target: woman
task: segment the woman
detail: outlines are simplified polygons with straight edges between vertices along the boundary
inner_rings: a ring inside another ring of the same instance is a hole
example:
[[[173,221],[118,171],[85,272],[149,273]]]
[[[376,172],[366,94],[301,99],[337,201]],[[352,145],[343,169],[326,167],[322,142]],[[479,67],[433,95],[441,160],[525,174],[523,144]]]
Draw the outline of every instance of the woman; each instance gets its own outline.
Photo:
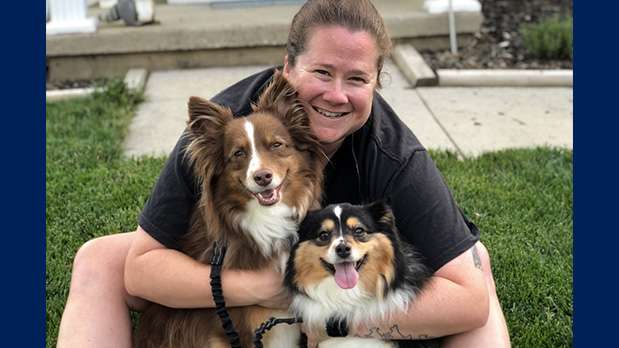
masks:
[[[435,272],[426,290],[408,310],[390,321],[351,329],[351,335],[380,337],[387,334],[393,339],[425,339],[442,336],[442,346],[479,347],[509,346],[509,338],[494,286],[487,251],[479,241],[477,229],[464,218],[428,154],[382,98],[376,92],[384,59],[388,56],[391,43],[380,16],[369,1],[351,0],[336,1],[316,0],[307,2],[294,17],[289,35],[283,73],[297,89],[310,117],[312,128],[331,160],[325,171],[325,203],[344,202],[360,203],[382,198],[389,198],[403,236],[418,247]],[[208,279],[210,268],[173,249],[177,239],[186,230],[191,208],[196,200],[191,173],[182,159],[183,143],[181,139],[171,155],[140,217],[136,232],[108,236],[88,241],[78,252],[75,259],[70,292],[61,324],[58,347],[83,347],[90,346],[131,347],[131,324],[128,309],[141,310],[148,299],[171,307],[214,307]],[[286,308],[290,300],[277,271],[266,269],[259,272],[228,271],[222,275],[227,306],[256,304],[277,308]],[[213,100],[231,107],[235,114],[248,114],[250,103],[272,76],[272,69],[249,77],[217,95]]]

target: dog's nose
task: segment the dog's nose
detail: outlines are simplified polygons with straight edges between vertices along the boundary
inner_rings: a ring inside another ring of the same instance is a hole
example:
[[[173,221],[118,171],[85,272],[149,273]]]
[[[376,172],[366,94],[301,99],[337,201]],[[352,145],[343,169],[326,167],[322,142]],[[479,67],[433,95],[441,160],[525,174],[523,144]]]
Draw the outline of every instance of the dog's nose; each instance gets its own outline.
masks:
[[[351,253],[351,249],[350,246],[344,243],[340,243],[342,244],[337,245],[335,249],[337,255],[341,258],[345,258],[349,257]]]
[[[268,170],[258,170],[258,171],[254,173],[254,180],[258,185],[262,186],[266,186],[270,184],[272,180],[272,173]]]

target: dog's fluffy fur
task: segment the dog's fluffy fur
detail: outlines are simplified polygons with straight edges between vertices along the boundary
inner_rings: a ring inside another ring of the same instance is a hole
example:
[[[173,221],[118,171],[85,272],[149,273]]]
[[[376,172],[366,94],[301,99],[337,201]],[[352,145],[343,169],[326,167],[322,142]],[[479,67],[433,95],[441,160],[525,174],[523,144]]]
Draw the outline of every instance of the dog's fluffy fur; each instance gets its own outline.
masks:
[[[370,321],[388,319],[393,312],[405,310],[420,292],[423,285],[430,276],[420,257],[411,246],[402,241],[398,235],[393,214],[389,207],[382,201],[366,205],[335,204],[320,210],[310,212],[301,225],[299,233],[300,241],[294,247],[289,260],[286,273],[286,283],[293,292],[292,312],[303,319],[304,323],[322,342],[320,347],[392,347],[391,343],[372,339],[348,338],[327,339],[325,328],[328,321],[346,321],[348,328]]]
[[[192,97],[188,103],[190,116],[188,126],[189,145],[186,152],[202,188],[200,200],[195,209],[190,230],[182,241],[180,250],[201,262],[208,263],[214,240],[224,240],[228,247],[223,269],[256,270],[265,267],[276,267],[282,271],[292,246],[297,240],[298,225],[310,208],[315,209],[319,207],[324,159],[317,140],[311,133],[308,117],[296,97],[296,93],[279,72],[275,73],[273,82],[267,87],[247,117],[234,118],[230,110],[203,99]],[[179,348],[230,347],[214,309],[175,309],[153,304],[142,314],[136,337],[136,346],[143,348]],[[270,316],[291,317],[287,312],[278,312],[258,306],[227,308],[245,347],[250,347],[255,329]],[[298,327],[285,325],[265,334],[264,341],[266,347],[288,347],[296,345],[300,334]]]

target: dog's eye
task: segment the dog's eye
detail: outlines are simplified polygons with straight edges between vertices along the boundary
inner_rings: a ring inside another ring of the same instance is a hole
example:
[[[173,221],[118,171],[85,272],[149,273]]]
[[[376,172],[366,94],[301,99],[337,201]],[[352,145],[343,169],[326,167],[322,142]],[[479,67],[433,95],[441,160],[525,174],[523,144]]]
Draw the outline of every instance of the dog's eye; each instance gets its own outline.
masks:
[[[271,146],[272,149],[276,149],[281,147],[283,144],[280,142],[274,142]]]
[[[241,150],[238,150],[233,153],[234,158],[235,157],[240,157],[245,155],[245,151]]]
[[[353,234],[356,236],[363,236],[365,234],[365,230],[363,228],[359,227],[358,227],[354,229]]]
[[[329,233],[325,231],[321,231],[318,236],[318,239],[321,241],[328,241],[330,237]]]

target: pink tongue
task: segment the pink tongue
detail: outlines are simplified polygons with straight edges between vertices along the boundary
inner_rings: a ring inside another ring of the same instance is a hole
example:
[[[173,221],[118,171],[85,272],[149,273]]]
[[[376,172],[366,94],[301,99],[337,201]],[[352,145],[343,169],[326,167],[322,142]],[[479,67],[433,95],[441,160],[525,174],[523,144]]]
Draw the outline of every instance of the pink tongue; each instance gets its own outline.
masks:
[[[264,199],[271,199],[273,195],[274,191],[273,189],[269,189],[271,190],[267,190],[260,193],[258,194]]]
[[[338,263],[334,265],[335,269],[335,280],[339,287],[344,289],[348,289],[353,288],[356,284],[358,280],[358,274],[354,267],[354,262],[344,262],[342,263]]]

